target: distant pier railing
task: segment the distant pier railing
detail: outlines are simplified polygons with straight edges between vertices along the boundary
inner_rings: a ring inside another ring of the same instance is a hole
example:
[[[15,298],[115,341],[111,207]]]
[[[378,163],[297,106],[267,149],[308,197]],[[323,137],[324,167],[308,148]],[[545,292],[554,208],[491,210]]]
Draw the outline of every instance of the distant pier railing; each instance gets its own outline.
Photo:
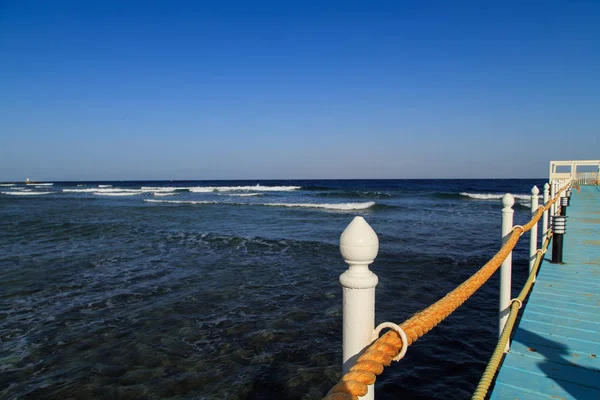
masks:
[[[590,173],[578,173],[573,183],[574,186],[598,185],[600,185],[600,173],[588,172]]]
[[[474,395],[473,399],[484,399],[504,353],[508,351],[510,334],[515,323],[517,314],[530,290],[553,233],[554,225],[558,230],[561,207],[566,207],[570,187],[577,181],[574,177],[562,177],[545,184],[543,195],[544,204],[538,206],[539,189],[533,186],[531,200],[532,218],[526,225],[513,225],[513,213],[514,197],[507,193],[502,200],[502,247],[492,258],[472,276],[440,300],[400,324],[386,322],[375,327],[375,289],[379,278],[368,268],[377,256],[379,245],[377,234],[363,218],[358,216],[347,226],[340,238],[340,251],[349,268],[339,277],[343,290],[343,375],[339,382],[329,391],[324,400],[341,400],[374,399],[374,385],[377,376],[393,361],[400,361],[409,346],[436,326],[458,308],[486,282],[500,268],[499,342],[486,371]],[[530,231],[529,277],[518,298],[511,299],[512,251],[522,235]],[[542,248],[538,250],[538,223],[542,219]],[[378,336],[383,329],[389,329],[384,335]]]

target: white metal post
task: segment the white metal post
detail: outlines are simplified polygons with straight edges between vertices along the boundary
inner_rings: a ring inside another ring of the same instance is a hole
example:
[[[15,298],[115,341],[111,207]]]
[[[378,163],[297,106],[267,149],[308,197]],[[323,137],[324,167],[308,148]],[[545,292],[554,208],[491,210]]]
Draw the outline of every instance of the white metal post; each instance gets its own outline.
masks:
[[[379,243],[376,233],[362,217],[356,216],[343,232],[340,238],[340,251],[349,268],[339,277],[343,290],[343,373],[347,372],[367,345],[372,342],[372,336],[375,326],[375,288],[378,282],[378,277],[369,269],[369,265],[373,262],[378,253]],[[372,400],[374,396],[373,385],[369,385],[368,393],[360,399]]]
[[[499,335],[501,335],[507,321],[510,309],[511,289],[512,251],[506,258],[501,265],[500,272],[500,291],[499,314]],[[506,242],[513,228],[513,217],[514,211],[512,207],[514,204],[514,197],[510,194],[506,193],[502,199],[502,245]]]
[[[530,254],[529,269],[529,273],[531,273],[535,262],[537,250],[538,228],[538,222],[530,229]],[[538,200],[539,190],[536,185],[532,189],[531,203],[532,215],[537,214],[538,204]]]
[[[548,234],[548,211],[544,211],[542,218],[542,245],[544,244],[547,238]],[[546,182],[544,186],[543,199],[543,204],[546,205],[549,199],[549,189],[550,185]]]
[[[556,194],[556,181],[552,181],[551,184],[550,199],[554,199],[554,198]],[[551,226],[551,221],[553,216],[555,215],[556,203],[555,203],[551,206],[550,211],[550,224]]]

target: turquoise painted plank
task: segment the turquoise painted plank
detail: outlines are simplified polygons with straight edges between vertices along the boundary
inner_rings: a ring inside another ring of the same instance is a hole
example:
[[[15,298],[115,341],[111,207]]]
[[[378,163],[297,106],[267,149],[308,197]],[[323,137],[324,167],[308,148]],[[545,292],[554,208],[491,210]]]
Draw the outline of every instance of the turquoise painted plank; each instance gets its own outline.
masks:
[[[541,286],[545,286],[551,289],[556,289],[570,291],[576,291],[581,290],[582,287],[590,293],[597,294],[600,292],[600,283],[595,283],[592,279],[574,280],[563,280],[555,278],[550,279],[546,276],[544,277],[537,277],[537,283]]]
[[[554,299],[558,301],[572,302],[576,302],[576,304],[588,305],[590,303],[594,305],[598,305],[594,301],[594,297],[598,297],[593,295],[587,296],[583,296],[583,290],[581,296],[576,296],[565,294],[561,294],[554,291],[550,288],[544,287],[539,287],[535,293],[538,296],[544,297],[549,296]],[[582,285],[584,284],[582,281]]]
[[[600,349],[598,342],[592,342],[576,338],[553,335],[550,333],[542,331],[529,331],[520,328],[515,332],[513,340],[529,345],[541,344],[552,347],[572,348],[582,353],[599,355]]]
[[[546,304],[533,303],[529,302],[526,307],[525,312],[531,312],[553,314],[557,314],[559,311],[561,316],[565,318],[572,319],[576,319],[584,321],[596,321],[600,320],[600,314],[593,312],[583,312],[579,310],[575,310],[567,309],[560,307],[554,307]]]
[[[532,293],[530,297],[529,302],[533,302],[537,301],[544,302],[552,302],[558,305],[558,304],[569,305],[569,308],[582,308],[582,311],[587,312],[598,312],[598,305],[594,302],[584,298],[578,297],[556,296],[551,293],[540,292],[542,291],[536,291]]]
[[[546,346],[542,344],[526,345],[520,342],[512,341],[510,349],[510,354],[517,354],[539,360],[545,360],[553,362],[580,366],[586,368],[600,370],[600,357],[593,357],[589,354],[582,353],[574,349],[568,348],[559,348]]]
[[[586,283],[585,288],[594,291],[598,291],[600,287],[600,283],[597,283],[592,280],[586,279],[588,280],[578,280],[566,278],[562,279],[557,277],[550,277],[547,275],[538,275],[536,283],[555,283],[560,284],[571,285],[577,287],[581,287],[582,281]]]
[[[496,400],[546,400],[550,399],[557,400],[546,394],[535,392],[531,392],[524,389],[508,385],[504,383],[497,383],[492,396],[489,398]]]
[[[590,278],[594,278],[596,274],[591,267],[590,270],[583,273],[575,271],[551,271],[546,273],[542,275],[538,275],[538,279],[553,280],[563,280],[572,281],[575,283],[584,281],[582,282],[590,283],[593,287],[597,287],[597,283],[593,281],[589,281]],[[563,253],[563,258],[566,259],[566,257]],[[583,262],[577,262],[580,264]]]
[[[596,334],[600,334],[600,321],[590,321],[583,319],[568,318],[563,315],[565,314],[558,315],[550,313],[538,313],[527,308],[527,313],[522,318],[522,320],[530,321],[553,325],[571,327],[574,329],[578,329],[590,332],[596,332]]]
[[[600,291],[600,282],[595,282],[593,278],[568,278],[562,279],[546,275],[542,276],[538,275],[536,282],[539,288],[549,290],[556,289],[573,290],[577,291],[583,288],[588,292],[598,294]]]
[[[535,399],[540,398],[556,400],[595,400],[600,398],[600,391],[596,389],[573,384],[568,382],[556,381],[541,378],[533,374],[518,370],[503,368],[501,372],[502,380],[497,380],[496,387],[511,387],[522,392],[521,397],[513,397],[516,399]],[[503,393],[494,391],[489,400],[502,400],[509,399],[512,397],[504,397]]]
[[[590,330],[578,329],[567,326],[549,324],[527,319],[522,319],[519,326],[521,328],[533,332],[539,332],[541,331],[546,332],[554,336],[558,336],[570,338],[577,338],[577,340],[588,341],[588,342],[597,343],[599,339],[599,335],[598,331]]]
[[[600,370],[579,366],[575,366],[564,363],[553,362],[547,359],[541,360],[515,353],[509,353],[506,358],[508,363],[503,369],[507,368],[525,372],[529,374],[537,375],[536,379],[545,380],[551,380],[567,382],[600,390]],[[508,361],[510,356],[510,363]]]

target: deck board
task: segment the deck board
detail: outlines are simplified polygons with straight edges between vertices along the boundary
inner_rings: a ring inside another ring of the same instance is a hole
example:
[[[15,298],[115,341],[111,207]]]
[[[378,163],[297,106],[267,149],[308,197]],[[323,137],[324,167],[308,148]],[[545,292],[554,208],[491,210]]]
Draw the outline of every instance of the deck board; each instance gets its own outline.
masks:
[[[580,195],[573,192],[571,206],[567,209],[568,223],[564,242],[563,265],[549,264],[550,254],[546,257],[538,275],[536,283],[524,309],[521,320],[514,334],[511,350],[506,357],[496,379],[490,400],[517,399],[600,399],[600,317],[600,191],[595,187],[582,187]]]

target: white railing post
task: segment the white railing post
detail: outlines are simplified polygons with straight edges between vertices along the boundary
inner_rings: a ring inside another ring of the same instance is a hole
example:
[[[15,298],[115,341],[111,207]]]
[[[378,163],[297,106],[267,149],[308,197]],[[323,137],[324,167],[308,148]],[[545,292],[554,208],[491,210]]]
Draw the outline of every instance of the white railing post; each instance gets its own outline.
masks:
[[[530,247],[529,274],[533,269],[537,253],[538,227],[538,223],[533,225],[530,231]],[[531,203],[532,215],[536,214],[538,210],[538,200],[539,190],[536,185],[532,189]]]
[[[367,345],[372,342],[372,336],[375,326],[375,288],[378,282],[378,277],[369,269],[369,265],[373,262],[378,253],[379,243],[376,233],[362,217],[356,216],[343,232],[340,238],[340,251],[349,268],[339,277],[343,290],[343,373],[347,372]],[[374,399],[374,392],[373,385],[369,385],[369,392],[360,398],[370,400]]]
[[[556,185],[556,181],[552,181],[551,184],[550,199],[554,199],[555,196],[557,191],[556,189],[557,183]],[[550,211],[550,227],[552,218],[555,214],[556,208],[556,203],[555,203],[551,206]]]
[[[512,297],[511,288],[512,251],[501,264],[500,273],[500,292],[499,315],[499,336],[501,335],[507,321],[510,310],[510,301]],[[513,217],[514,211],[512,207],[514,204],[514,197],[510,194],[506,193],[502,199],[502,242],[503,246],[508,239],[513,228]]]
[[[542,245],[545,243],[548,235],[548,212],[547,210],[543,212],[542,223]],[[543,202],[544,206],[546,205],[549,199],[549,189],[550,185],[546,182],[544,186],[543,198]]]

